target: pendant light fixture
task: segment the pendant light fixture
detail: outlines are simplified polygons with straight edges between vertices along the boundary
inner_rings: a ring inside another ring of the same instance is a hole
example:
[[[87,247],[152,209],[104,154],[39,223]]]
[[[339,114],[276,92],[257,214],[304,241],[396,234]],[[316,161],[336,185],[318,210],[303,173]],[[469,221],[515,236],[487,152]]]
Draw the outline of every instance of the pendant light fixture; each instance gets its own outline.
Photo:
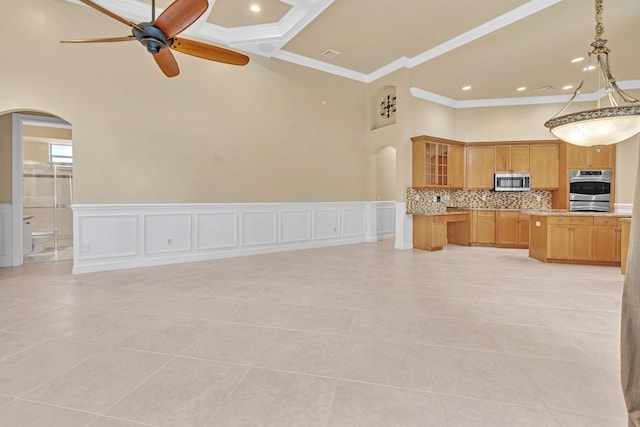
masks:
[[[596,34],[595,41],[590,45],[594,48],[589,54],[590,59],[595,58],[603,88],[606,93],[610,106],[601,108],[600,101],[602,93],[597,91],[597,108],[559,116],[569,107],[581,91],[584,81],[578,86],[568,103],[561,111],[544,124],[557,138],[572,144],[584,146],[606,145],[621,142],[640,132],[640,101],[632,97],[619,88],[610,70],[608,55],[611,50],[605,46],[607,40],[603,39],[604,29],[602,22],[603,0],[595,0],[596,22]]]

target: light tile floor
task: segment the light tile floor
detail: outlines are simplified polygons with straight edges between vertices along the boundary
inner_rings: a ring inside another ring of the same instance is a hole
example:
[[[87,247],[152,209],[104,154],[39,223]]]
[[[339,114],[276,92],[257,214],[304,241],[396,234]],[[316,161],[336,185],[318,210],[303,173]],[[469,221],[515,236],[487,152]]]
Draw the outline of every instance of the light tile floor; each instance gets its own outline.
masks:
[[[618,268],[540,263],[529,258],[525,250],[448,246],[441,252],[395,251],[392,241],[75,276],[69,262],[30,264],[14,269],[0,269],[0,426],[90,427],[346,426],[486,426],[625,427],[625,412],[619,380],[619,309],[623,279]]]

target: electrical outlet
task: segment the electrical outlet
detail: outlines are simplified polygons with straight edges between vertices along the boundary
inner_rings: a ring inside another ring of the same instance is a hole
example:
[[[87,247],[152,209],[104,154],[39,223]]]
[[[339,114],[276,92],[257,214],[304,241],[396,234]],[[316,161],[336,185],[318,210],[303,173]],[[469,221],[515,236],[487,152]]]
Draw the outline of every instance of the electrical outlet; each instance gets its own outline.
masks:
[[[482,194],[481,198],[484,202],[485,200],[486,202],[487,198],[486,194]]]
[[[167,242],[169,244],[167,245],[172,245],[173,243],[173,239],[169,238]]]
[[[415,196],[415,201],[419,201],[420,200],[420,196],[418,195]]]
[[[541,201],[541,197],[542,196],[538,195],[536,197],[537,202],[540,202]]]
[[[434,203],[438,201],[437,198],[437,196],[433,196],[433,201]]]
[[[436,200],[437,202],[441,202],[442,198],[442,196],[436,196]]]

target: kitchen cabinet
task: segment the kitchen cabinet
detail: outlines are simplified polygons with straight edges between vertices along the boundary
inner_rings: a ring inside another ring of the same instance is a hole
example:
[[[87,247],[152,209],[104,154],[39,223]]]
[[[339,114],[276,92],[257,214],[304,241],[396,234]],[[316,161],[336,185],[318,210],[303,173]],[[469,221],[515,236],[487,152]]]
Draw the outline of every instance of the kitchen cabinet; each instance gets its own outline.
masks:
[[[486,245],[493,246],[496,242],[496,212],[493,210],[474,210],[472,213],[471,238],[471,243],[478,245]]]
[[[622,258],[622,236],[620,223],[617,217],[611,216],[593,216],[573,215],[559,216],[531,215],[530,226],[530,237],[529,256],[545,262],[561,262],[604,265],[619,265]]]
[[[413,215],[413,248],[431,251],[443,249],[441,248],[447,244],[448,224],[468,223],[468,213],[463,213],[459,214],[425,215]],[[456,239],[450,243],[459,243]]]
[[[621,262],[621,229],[617,218],[598,217],[594,217],[593,238],[593,257],[604,261]]]
[[[529,145],[529,154],[531,181],[531,189],[557,189],[559,186],[559,148],[557,143],[537,143]]]
[[[529,215],[514,211],[496,211],[496,246],[502,247],[527,248],[529,243]]]
[[[516,145],[495,145],[495,160],[494,173],[516,173],[529,172],[529,144],[520,144]]]
[[[612,169],[615,165],[615,145],[610,145],[590,147],[584,147],[571,144],[567,144],[567,169]]]
[[[474,146],[465,146],[466,154],[465,174],[466,180],[465,188],[476,189],[493,189],[494,183],[495,159],[495,146],[491,145],[474,145]]]
[[[464,144],[459,142],[432,137],[424,136],[421,136],[412,138],[412,186],[417,187],[440,188],[462,188],[463,180],[463,163],[462,148]]]

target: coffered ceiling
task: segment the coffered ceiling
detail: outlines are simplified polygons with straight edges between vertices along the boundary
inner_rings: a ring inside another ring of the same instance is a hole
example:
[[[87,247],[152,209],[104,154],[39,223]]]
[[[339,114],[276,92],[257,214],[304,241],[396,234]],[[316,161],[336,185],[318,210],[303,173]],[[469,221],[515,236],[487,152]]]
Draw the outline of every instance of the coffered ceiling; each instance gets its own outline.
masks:
[[[183,34],[188,37],[252,54],[283,60],[368,83],[404,67],[410,69],[412,95],[454,107],[530,104],[565,101],[583,77],[595,31],[594,0],[395,0],[391,2],[376,0],[209,0],[209,10]],[[640,89],[640,24],[640,0],[605,0],[603,17],[613,73],[624,89]],[[93,0],[101,5],[135,22],[149,21],[151,0]],[[598,91],[598,78],[594,76],[588,79],[583,91],[586,97]],[[156,0],[157,13],[170,4],[172,0]],[[340,54],[332,58],[323,55],[328,49]],[[261,12],[251,12],[251,5],[260,5]],[[585,57],[584,62],[570,63],[575,57]]]

